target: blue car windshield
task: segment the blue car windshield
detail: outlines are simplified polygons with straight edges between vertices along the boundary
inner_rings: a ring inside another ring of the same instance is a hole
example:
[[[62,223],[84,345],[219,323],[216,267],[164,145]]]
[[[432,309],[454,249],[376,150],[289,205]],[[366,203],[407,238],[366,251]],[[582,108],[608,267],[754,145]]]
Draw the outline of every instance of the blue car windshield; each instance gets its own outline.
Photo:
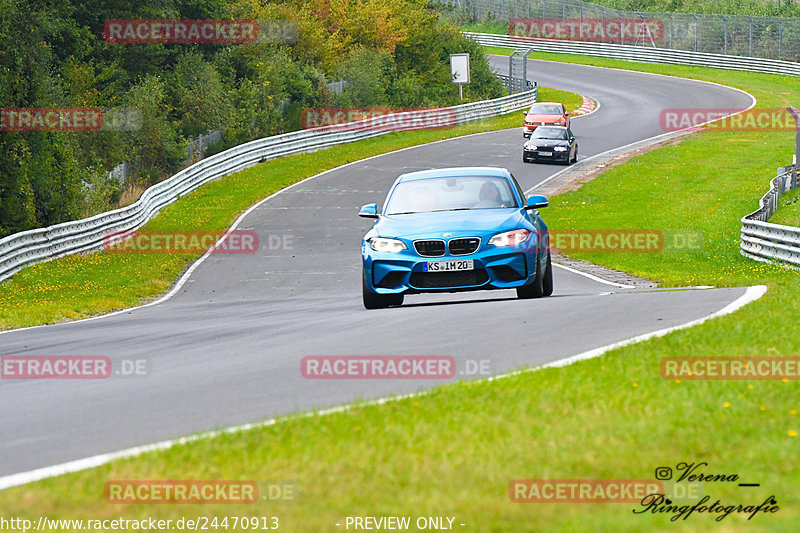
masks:
[[[387,202],[385,213],[389,215],[444,211],[498,208],[517,208],[518,204],[508,181],[503,178],[480,176],[460,176],[412,180],[398,183]]]

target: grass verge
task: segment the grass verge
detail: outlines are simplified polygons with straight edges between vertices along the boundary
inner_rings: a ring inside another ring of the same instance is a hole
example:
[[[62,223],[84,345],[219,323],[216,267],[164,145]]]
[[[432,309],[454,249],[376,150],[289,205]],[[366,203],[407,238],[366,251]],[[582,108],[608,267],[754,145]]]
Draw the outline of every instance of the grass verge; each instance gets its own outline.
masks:
[[[317,418],[291,418],[280,424],[185,445],[0,493],[0,503],[6,515],[37,517],[46,505],[49,516],[84,518],[213,515],[279,515],[282,529],[295,532],[342,531],[335,524],[352,515],[455,516],[463,531],[598,532],[793,532],[800,517],[799,470],[797,466],[800,397],[796,381],[672,381],[659,377],[659,360],[668,356],[796,355],[800,350],[800,338],[785,333],[792,318],[800,309],[800,289],[795,273],[750,262],[738,254],[738,219],[753,209],[775,167],[785,164],[789,151],[783,137],[705,132],[676,145],[650,152],[604,174],[577,191],[554,198],[544,215],[552,227],[690,229],[704,235],[702,251],[682,255],[610,254],[591,256],[594,261],[674,284],[768,284],[768,295],[736,313],[694,328],[616,350],[598,358],[558,369],[546,369],[491,382],[461,383],[437,389],[424,396]],[[747,520],[746,515],[695,514],[687,519],[671,521],[672,514],[633,514],[636,504],[520,504],[509,501],[507,488],[513,479],[652,479],[656,468],[685,462],[706,462],[703,473],[737,474],[740,482],[761,483],[759,488],[742,488],[731,482],[704,483],[704,493],[726,505],[756,505],[773,495],[781,510]],[[293,479],[299,496],[292,504],[243,506],[109,505],[103,499],[103,484],[113,479]],[[654,65],[655,71],[728,83],[753,93],[764,107],[774,107],[800,91],[800,81],[764,75]],[[646,65],[614,62],[615,66],[644,70]]]
[[[769,221],[773,223],[794,226],[800,226],[800,190],[794,190],[786,193],[780,198],[779,207],[773,214]],[[769,188],[769,184],[767,180],[764,187],[764,194]]]

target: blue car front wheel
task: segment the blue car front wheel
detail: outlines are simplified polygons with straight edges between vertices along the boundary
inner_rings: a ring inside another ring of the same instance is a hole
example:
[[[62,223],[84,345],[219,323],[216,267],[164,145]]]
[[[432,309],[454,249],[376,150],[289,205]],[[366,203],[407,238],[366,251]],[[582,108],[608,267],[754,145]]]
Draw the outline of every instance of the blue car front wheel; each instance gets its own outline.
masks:
[[[553,289],[553,280],[551,259],[549,249],[546,264],[546,268],[544,272],[543,287],[543,296],[548,296],[552,295]]]
[[[516,289],[518,298],[523,299],[538,298],[551,295],[553,290],[552,270],[550,254],[548,250],[546,264],[544,270],[537,265],[537,270],[534,279],[531,283]]]

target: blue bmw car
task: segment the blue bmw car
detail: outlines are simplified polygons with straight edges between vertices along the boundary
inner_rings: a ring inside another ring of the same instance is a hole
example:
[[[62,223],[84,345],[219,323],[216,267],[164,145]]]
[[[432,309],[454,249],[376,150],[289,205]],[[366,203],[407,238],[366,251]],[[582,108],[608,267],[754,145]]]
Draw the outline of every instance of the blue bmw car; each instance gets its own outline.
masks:
[[[553,288],[548,229],[537,210],[549,204],[544,196],[531,196],[526,201],[522,189],[508,170],[494,167],[463,167],[420,171],[401,175],[392,186],[380,214],[376,203],[364,205],[358,215],[377,220],[362,241],[363,277],[363,303],[366,308],[373,309],[403,304],[404,294],[496,289],[515,289],[519,298],[535,298],[552,294]]]

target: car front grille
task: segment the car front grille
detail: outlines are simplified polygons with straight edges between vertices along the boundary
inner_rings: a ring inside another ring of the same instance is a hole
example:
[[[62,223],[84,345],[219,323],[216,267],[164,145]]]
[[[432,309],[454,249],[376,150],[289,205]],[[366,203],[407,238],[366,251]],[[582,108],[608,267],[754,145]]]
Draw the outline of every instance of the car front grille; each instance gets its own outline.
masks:
[[[473,237],[469,238],[463,238],[453,239],[448,242],[450,254],[455,256],[460,255],[466,255],[474,253],[479,248],[480,242],[480,238]]]
[[[445,242],[442,240],[420,240],[418,241],[414,241],[414,248],[420,256],[431,257],[443,256],[445,253]]]
[[[413,272],[410,279],[410,285],[417,288],[422,289],[444,288],[451,287],[467,287],[483,285],[488,279],[488,275],[485,269],[467,271],[437,272]]]

